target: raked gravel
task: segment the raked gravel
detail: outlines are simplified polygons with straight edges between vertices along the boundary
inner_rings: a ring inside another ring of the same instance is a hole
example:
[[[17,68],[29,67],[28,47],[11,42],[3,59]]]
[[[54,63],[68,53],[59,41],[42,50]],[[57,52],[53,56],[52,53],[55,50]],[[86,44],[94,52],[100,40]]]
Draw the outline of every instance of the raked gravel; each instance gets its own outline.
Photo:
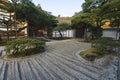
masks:
[[[46,51],[43,53],[27,57],[22,58],[18,58],[10,59],[4,58],[4,55],[1,55],[0,60],[0,80],[117,80],[117,65],[116,67],[117,62],[117,58],[112,56],[106,56],[100,59],[97,59],[93,62],[87,61],[80,57],[78,53],[81,51],[85,50],[90,48],[91,44],[90,43],[78,42],[77,40],[73,39],[71,40],[55,41],[46,43]],[[0,50],[3,50],[3,47],[0,47]]]

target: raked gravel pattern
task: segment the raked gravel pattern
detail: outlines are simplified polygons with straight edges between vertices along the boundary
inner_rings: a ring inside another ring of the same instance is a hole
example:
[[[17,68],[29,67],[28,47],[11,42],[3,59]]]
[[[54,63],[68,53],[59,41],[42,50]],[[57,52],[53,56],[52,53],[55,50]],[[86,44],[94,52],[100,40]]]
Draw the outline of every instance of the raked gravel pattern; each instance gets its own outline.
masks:
[[[93,62],[87,61],[80,57],[78,53],[86,49],[90,48],[91,44],[89,43],[78,42],[78,41],[73,39],[73,40],[55,41],[46,43],[46,51],[43,53],[27,57],[21,58],[8,59],[4,58],[1,54],[0,61],[0,80],[118,80],[115,77],[116,74],[114,69],[112,73],[111,70],[113,69],[112,64],[114,60],[114,57],[108,56],[101,59],[96,60]],[[110,78],[111,74],[114,77]],[[111,73],[107,72],[110,71]]]

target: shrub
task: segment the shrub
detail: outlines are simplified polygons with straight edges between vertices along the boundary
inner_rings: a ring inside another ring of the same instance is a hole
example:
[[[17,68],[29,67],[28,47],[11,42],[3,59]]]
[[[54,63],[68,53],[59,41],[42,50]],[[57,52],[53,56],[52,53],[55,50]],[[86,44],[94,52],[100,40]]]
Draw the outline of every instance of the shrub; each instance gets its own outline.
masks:
[[[9,55],[14,57],[18,57],[21,56],[19,57],[23,56],[27,56],[33,54],[40,53],[38,52],[44,51],[45,42],[43,41],[42,41],[35,39],[27,38],[23,38],[21,39],[17,39],[10,41],[8,41],[7,46],[6,44],[5,50]]]
[[[93,46],[96,50],[98,54],[99,53],[101,55],[102,55],[109,52],[110,51],[114,51],[112,50],[118,46],[117,42],[112,39],[114,38],[106,37],[102,37],[96,40],[92,43],[92,48]]]
[[[92,40],[92,35],[89,31],[89,33],[85,34],[85,41],[89,41],[88,42]]]
[[[3,40],[0,40],[0,46],[2,46],[6,45],[7,41]]]

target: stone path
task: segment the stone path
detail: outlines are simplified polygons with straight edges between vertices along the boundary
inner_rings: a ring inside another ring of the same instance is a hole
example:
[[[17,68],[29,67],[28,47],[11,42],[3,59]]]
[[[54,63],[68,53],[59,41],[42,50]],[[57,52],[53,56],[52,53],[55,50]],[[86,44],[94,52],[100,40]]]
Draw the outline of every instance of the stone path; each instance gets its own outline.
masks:
[[[48,42],[47,45],[46,52],[32,56],[24,58],[14,59],[3,59],[1,56],[0,61],[0,80],[101,80],[102,73],[104,73],[107,69],[109,65],[98,64],[97,62],[90,62],[85,60],[79,56],[78,55],[77,53],[80,51],[90,48],[90,44],[88,43],[82,43],[75,40],[66,40],[64,41]],[[104,79],[102,80],[106,80],[108,79]],[[99,60],[98,61],[99,63]]]

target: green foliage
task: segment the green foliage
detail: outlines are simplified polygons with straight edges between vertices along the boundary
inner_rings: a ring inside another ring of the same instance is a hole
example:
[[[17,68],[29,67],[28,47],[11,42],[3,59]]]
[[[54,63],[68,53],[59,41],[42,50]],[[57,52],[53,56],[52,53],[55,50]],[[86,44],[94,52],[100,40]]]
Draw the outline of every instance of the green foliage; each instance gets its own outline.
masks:
[[[94,40],[97,39],[102,36],[102,29],[98,27],[91,27],[89,28],[88,28],[86,33],[84,37],[85,40],[88,41]]]
[[[91,9],[89,8],[92,3],[93,3],[93,0],[85,0],[85,3],[82,4],[83,11],[89,11]]]
[[[89,13],[85,13],[81,11],[82,12],[80,12],[73,16],[71,22],[73,23],[71,25],[74,27],[80,27],[78,28],[85,27],[83,28],[87,27],[90,27],[94,25],[93,20],[93,18],[91,14]]]
[[[115,47],[116,48],[120,46],[120,44],[118,42],[113,40],[113,38],[107,37],[102,37],[98,39],[93,41],[92,44],[92,48],[89,49],[81,52],[80,55],[85,59],[90,60],[86,58],[90,56],[94,56],[96,58],[100,58],[106,55],[113,54],[111,55],[116,55]]]
[[[102,37],[96,40],[92,43],[92,48],[93,46],[96,50],[96,52],[100,54],[101,55],[102,55],[109,52],[114,52],[114,49],[120,45],[115,41],[114,42],[113,38],[107,37]]]
[[[28,38],[24,38],[22,39],[16,39],[8,42],[6,46],[5,51],[10,55],[16,57],[17,57],[21,56],[19,57],[23,56],[27,56],[33,54],[39,53],[39,52],[44,50],[45,43],[46,42],[35,39]]]
[[[1,38],[0,42],[0,46],[2,46],[6,45],[7,41],[8,40],[2,40]]]
[[[57,24],[57,21],[55,16],[51,15],[49,12],[42,10],[40,6],[36,6],[32,1],[33,0],[19,0],[19,2],[17,3],[15,3],[11,1],[6,2],[2,4],[0,2],[0,9],[6,10],[4,11],[11,13],[9,12],[14,12],[16,16],[15,16],[12,16],[14,20],[15,18],[16,17],[16,22],[27,22],[28,26],[27,25],[28,30],[27,28],[28,32],[28,36],[35,36],[35,32],[40,29],[42,29],[46,30],[50,27],[51,28],[52,26],[52,30]],[[13,25],[13,22],[12,23]]]
[[[80,12],[75,14],[72,18],[72,27],[77,27],[87,29],[85,28],[93,27],[92,32],[92,37],[96,39],[97,38],[98,38],[102,35],[101,33],[101,29],[97,29],[96,27],[100,28],[102,25],[102,21],[107,20],[109,20],[111,23],[112,27],[120,27],[120,9],[119,4],[120,6],[120,1],[118,0],[85,0],[85,4],[84,2],[82,6],[83,10],[84,11],[80,11]],[[86,36],[87,36],[86,32],[85,35]]]
[[[120,2],[119,0],[110,0],[108,1],[103,5],[101,7],[101,11],[100,11],[102,16],[104,19],[108,19],[111,20],[111,25],[114,27],[120,27],[120,11],[119,13],[120,9],[120,6],[119,8]]]
[[[62,38],[62,34],[61,31],[65,31],[66,30],[71,29],[71,27],[69,23],[59,23],[57,27],[54,28],[54,31],[58,31],[60,35],[61,39]]]
[[[96,39],[100,38],[102,35],[102,28],[98,27],[93,27],[91,28],[92,38],[93,40]]]
[[[83,18],[79,19],[81,18],[76,18],[76,22],[79,23],[77,22],[81,23],[81,21],[79,21],[79,20],[88,19],[87,22],[88,24],[90,20],[93,22],[92,25],[96,24],[95,25],[95,26],[100,27],[101,25],[101,21],[106,20],[104,19],[108,19],[112,21],[113,19],[113,21],[117,19],[117,20],[116,24],[120,23],[120,22],[117,21],[120,21],[120,11],[119,13],[120,9],[119,4],[120,6],[119,0],[109,0],[105,1],[101,0],[102,1],[98,0],[85,0],[85,4],[84,2],[82,6],[83,8],[83,12],[81,13],[81,12],[77,14],[74,14],[76,15],[72,17],[74,17],[80,15],[78,16],[84,16],[82,15],[83,13],[85,17],[85,15],[86,14],[89,16],[87,18]],[[95,5],[100,4],[97,6]],[[91,7],[89,6],[94,5]],[[85,20],[84,22],[86,22]],[[91,17],[93,18],[90,18]]]
[[[56,31],[60,31],[58,30],[63,31],[69,29],[71,29],[70,24],[66,23],[59,23],[61,24],[57,24],[59,25],[53,29]]]
[[[92,39],[92,34],[90,32],[84,35],[86,36],[84,37],[85,41],[91,41]]]
[[[28,35],[31,36],[35,36],[34,33],[38,30],[40,29],[49,30],[52,28],[52,29],[57,25],[57,21],[56,20],[55,21],[56,17],[52,15],[48,12],[47,11],[43,11],[40,7],[36,7],[31,1],[32,0],[21,0],[21,1],[18,5],[17,7],[16,14],[17,19],[24,20],[26,20],[28,23],[29,28],[28,26],[29,30],[28,28]]]

